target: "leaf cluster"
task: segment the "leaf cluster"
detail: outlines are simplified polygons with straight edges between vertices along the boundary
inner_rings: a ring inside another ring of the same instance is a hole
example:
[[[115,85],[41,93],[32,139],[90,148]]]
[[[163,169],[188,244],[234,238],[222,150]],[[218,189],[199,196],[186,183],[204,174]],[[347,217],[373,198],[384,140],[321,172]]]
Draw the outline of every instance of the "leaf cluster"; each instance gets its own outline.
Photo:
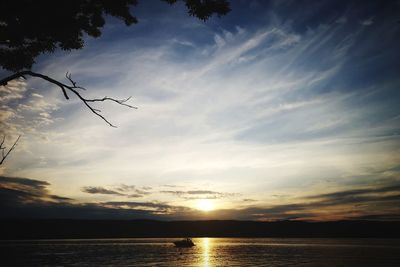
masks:
[[[50,53],[58,49],[66,50],[81,49],[84,45],[84,36],[100,37],[102,28],[105,24],[105,16],[111,16],[120,19],[128,26],[139,22],[131,13],[132,9],[138,4],[138,0],[5,0],[0,2],[0,67],[15,72],[25,69],[30,69],[35,62],[35,58],[43,53]],[[213,13],[220,16],[230,12],[229,3],[225,0],[183,0],[187,6],[189,14],[203,20],[207,20]],[[178,0],[162,0],[173,5]]]

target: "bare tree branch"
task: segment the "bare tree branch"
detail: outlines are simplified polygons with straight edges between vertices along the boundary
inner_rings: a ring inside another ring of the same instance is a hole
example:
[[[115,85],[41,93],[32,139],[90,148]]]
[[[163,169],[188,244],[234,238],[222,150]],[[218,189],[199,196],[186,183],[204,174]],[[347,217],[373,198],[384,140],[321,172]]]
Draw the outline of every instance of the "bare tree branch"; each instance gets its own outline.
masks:
[[[39,73],[32,72],[32,71],[27,70],[25,71],[18,72],[5,78],[0,81],[0,85],[5,86],[10,81],[20,77],[26,79],[25,76],[28,75],[33,77],[37,77],[45,80],[58,86],[62,91],[65,97],[68,101],[69,97],[67,91],[71,92],[77,96],[85,105],[90,111],[105,121],[108,125],[112,127],[116,127],[110,122],[102,115],[100,114],[101,110],[92,107],[89,103],[94,102],[99,102],[110,101],[127,107],[136,109],[137,107],[129,105],[130,104],[125,103],[132,98],[130,97],[120,100],[105,96],[105,97],[98,99],[88,99],[83,97],[76,89],[87,90],[81,86],[77,86],[76,82],[73,80],[71,74],[67,72],[66,75],[66,79],[72,84],[69,85],[62,83],[52,78]]]
[[[8,151],[6,153],[6,147],[4,145],[6,136],[4,135],[2,140],[0,144],[1,156],[0,164],[1,166],[10,153],[16,146],[20,138],[20,134],[14,143]]]

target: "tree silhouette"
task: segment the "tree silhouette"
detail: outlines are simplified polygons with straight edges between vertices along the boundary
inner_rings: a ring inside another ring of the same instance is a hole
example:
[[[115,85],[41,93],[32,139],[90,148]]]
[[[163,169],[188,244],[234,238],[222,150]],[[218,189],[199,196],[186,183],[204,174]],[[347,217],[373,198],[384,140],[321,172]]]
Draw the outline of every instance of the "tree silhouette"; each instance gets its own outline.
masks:
[[[130,12],[130,8],[137,6],[138,0],[76,0],[72,1],[64,0],[13,0],[13,1],[0,1],[0,44],[0,66],[8,70],[16,72],[25,69],[30,69],[35,62],[35,58],[39,55],[46,52],[53,52],[58,48],[64,50],[81,49],[84,45],[84,34],[94,37],[100,37],[102,28],[105,24],[105,15],[113,16],[121,20],[128,26],[139,22]],[[188,9],[189,14],[203,20],[207,20],[212,14],[224,15],[230,11],[228,2],[224,0],[184,0]],[[173,5],[178,0],[161,0]]]
[[[80,90],[85,90],[85,88],[78,86],[69,73],[66,74],[67,84],[40,73],[31,71],[32,66],[39,55],[54,52],[58,49],[67,51],[83,48],[85,35],[97,38],[101,36],[101,31],[105,24],[105,16],[111,16],[121,20],[128,26],[139,22],[130,12],[138,4],[138,0],[18,0],[0,1],[0,68],[12,73],[0,80],[0,86],[6,86],[9,81],[20,78],[26,79],[26,76],[37,77],[58,86],[67,100],[69,99],[69,94],[75,95],[88,109],[107,123],[110,127],[116,127],[101,114],[100,110],[92,107],[90,103],[109,101],[131,108],[137,108],[126,103],[131,97],[119,100],[111,97],[93,98],[86,98],[82,96]],[[228,0],[182,0],[185,4],[190,15],[205,21],[214,14],[221,16],[227,14],[230,10]],[[1,153],[0,166],[17,144],[20,136],[16,140],[8,151],[4,145],[6,136],[4,134],[0,147]],[[175,4],[178,0],[161,0],[171,5]]]
[[[131,98],[120,100],[109,97],[94,99],[88,99],[82,96],[78,90],[83,88],[79,86],[72,80],[71,75],[67,73],[66,77],[70,85],[61,82],[47,76],[30,70],[36,59],[40,54],[53,52],[58,49],[69,51],[75,49],[81,49],[84,45],[84,36],[100,37],[106,15],[120,19],[128,26],[139,22],[131,13],[131,9],[138,4],[137,0],[54,0],[15,0],[11,1],[0,1],[0,67],[14,73],[0,80],[0,86],[5,86],[10,80],[28,76],[38,77],[56,85],[60,88],[67,100],[69,99],[68,92],[73,94],[77,97],[96,115],[110,125],[115,126],[99,113],[101,111],[90,106],[91,102],[111,101],[131,108],[135,108],[125,102]],[[189,14],[202,20],[206,20],[214,14],[221,16],[227,14],[230,10],[228,0],[182,0],[186,5]],[[173,5],[178,0],[160,0]]]

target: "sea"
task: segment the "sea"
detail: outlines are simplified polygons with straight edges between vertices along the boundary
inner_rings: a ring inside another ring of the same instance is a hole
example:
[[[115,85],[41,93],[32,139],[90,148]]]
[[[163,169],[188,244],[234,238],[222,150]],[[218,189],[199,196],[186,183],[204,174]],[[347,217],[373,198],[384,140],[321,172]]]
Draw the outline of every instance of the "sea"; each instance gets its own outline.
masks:
[[[309,238],[305,239],[295,238],[192,238],[196,246],[189,248],[176,248],[172,242],[180,239],[174,238],[131,238],[127,239],[96,239],[34,240],[0,241],[1,261],[0,266],[140,266],[274,266],[364,266],[400,266],[400,239],[349,239]]]

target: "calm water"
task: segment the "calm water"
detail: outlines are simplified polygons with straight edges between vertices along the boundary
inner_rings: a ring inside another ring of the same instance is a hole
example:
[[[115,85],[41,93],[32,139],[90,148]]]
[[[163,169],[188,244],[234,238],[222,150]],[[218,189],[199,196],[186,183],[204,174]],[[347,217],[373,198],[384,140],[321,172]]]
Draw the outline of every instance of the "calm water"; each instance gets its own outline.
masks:
[[[126,239],[82,240],[47,240],[25,241],[0,241],[1,259],[0,266],[400,266],[400,240],[376,239],[300,239],[254,238],[250,239],[238,238],[197,238],[193,239],[196,244],[194,248],[175,248],[171,242],[177,239],[163,238],[159,239]]]

